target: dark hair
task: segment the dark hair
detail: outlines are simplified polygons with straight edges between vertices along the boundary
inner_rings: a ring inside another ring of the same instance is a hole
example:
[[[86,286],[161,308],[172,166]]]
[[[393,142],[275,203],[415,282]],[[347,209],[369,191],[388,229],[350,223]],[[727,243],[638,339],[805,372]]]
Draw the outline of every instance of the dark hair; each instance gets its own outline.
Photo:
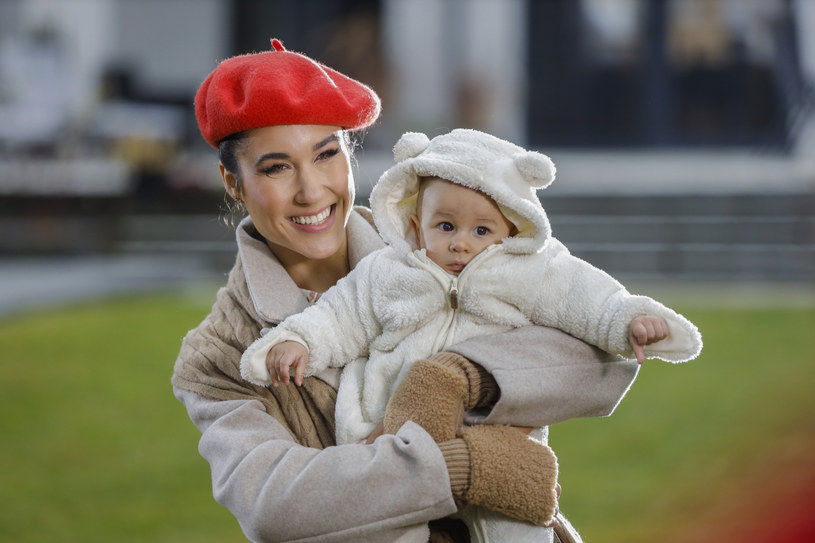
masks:
[[[236,182],[236,188],[240,191],[242,182],[238,162],[238,154],[248,138],[248,131],[242,131],[228,136],[220,141],[218,149],[220,163],[221,163],[226,171],[234,175]],[[227,194],[225,194],[222,220],[229,226],[236,227],[236,218],[241,218],[247,212],[242,203],[231,197]]]
[[[219,160],[227,171],[237,176],[239,172],[237,157],[238,152],[245,142],[248,135],[248,131],[243,131],[228,136],[220,141],[218,150],[219,154]]]

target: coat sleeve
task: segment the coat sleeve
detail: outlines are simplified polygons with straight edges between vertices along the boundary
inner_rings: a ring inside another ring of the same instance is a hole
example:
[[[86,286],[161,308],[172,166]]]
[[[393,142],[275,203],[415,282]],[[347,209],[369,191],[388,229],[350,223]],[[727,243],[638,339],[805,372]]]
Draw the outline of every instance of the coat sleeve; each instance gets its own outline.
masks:
[[[546,263],[542,280],[536,291],[540,293],[530,311],[533,322],[557,328],[600,348],[607,352],[632,358],[633,353],[628,340],[630,322],[637,316],[650,315],[664,318],[669,328],[669,336],[664,340],[645,346],[645,357],[658,358],[672,362],[684,362],[697,357],[702,347],[701,336],[697,328],[683,316],[648,297],[632,295],[617,281],[605,272],[570,254],[566,248],[555,239],[550,239],[544,251]]]
[[[375,254],[365,258],[345,277],[320,297],[317,303],[301,312],[287,318],[276,327],[265,332],[263,336],[250,345],[242,356],[241,373],[244,378],[258,385],[267,385],[272,382],[265,361],[269,350],[275,345],[284,341],[297,341],[309,349],[309,361],[304,375],[311,376],[330,367],[343,367],[354,360],[368,355],[368,348],[372,340],[381,333],[381,327],[375,315],[371,294],[374,290],[371,283],[375,265]]]
[[[468,414],[468,423],[510,424],[537,427],[552,425],[572,418],[610,415],[622,399],[635,379],[639,369],[637,362],[610,355],[557,329],[540,326],[527,326],[497,334],[475,337],[446,349],[457,353],[482,366],[493,376],[500,390],[500,397],[493,407]]]
[[[427,534],[427,521],[451,514],[456,511],[442,454],[430,436],[415,424],[408,423],[395,435],[382,436],[373,445],[347,445],[316,449],[296,445],[283,426],[266,412],[260,402],[249,400],[219,401],[174,387],[175,396],[185,405],[192,420],[202,433],[198,450],[211,466],[214,498],[235,516],[246,536],[252,541],[274,542],[279,541],[337,542],[352,541],[392,542],[411,534]]]

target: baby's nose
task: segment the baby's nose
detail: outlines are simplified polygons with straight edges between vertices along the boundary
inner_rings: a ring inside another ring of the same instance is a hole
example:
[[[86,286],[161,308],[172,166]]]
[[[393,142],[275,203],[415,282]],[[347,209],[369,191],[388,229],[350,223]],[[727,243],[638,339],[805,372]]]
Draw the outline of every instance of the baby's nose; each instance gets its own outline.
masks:
[[[461,239],[461,238],[457,236],[453,238],[450,244],[450,250],[454,252],[464,252],[468,250],[468,245],[465,240]]]

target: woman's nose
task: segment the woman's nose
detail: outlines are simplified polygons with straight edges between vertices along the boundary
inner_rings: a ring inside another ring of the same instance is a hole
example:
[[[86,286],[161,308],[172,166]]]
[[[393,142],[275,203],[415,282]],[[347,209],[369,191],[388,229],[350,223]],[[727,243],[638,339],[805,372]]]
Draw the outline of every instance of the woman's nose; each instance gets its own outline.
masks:
[[[297,180],[297,191],[295,195],[295,202],[302,204],[309,204],[318,200],[322,189],[322,185],[319,176],[314,172],[310,171],[306,168],[298,171]]]

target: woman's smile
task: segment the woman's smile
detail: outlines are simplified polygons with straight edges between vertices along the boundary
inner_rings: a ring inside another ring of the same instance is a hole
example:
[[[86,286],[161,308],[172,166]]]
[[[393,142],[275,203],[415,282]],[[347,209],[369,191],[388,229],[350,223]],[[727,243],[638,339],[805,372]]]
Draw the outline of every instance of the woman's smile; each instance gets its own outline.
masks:
[[[325,226],[330,227],[331,224],[325,224],[330,218],[332,224],[335,217],[336,204],[332,204],[318,213],[311,215],[302,215],[289,217],[289,220],[299,226],[308,227],[303,230],[312,231],[323,230],[318,227]]]

